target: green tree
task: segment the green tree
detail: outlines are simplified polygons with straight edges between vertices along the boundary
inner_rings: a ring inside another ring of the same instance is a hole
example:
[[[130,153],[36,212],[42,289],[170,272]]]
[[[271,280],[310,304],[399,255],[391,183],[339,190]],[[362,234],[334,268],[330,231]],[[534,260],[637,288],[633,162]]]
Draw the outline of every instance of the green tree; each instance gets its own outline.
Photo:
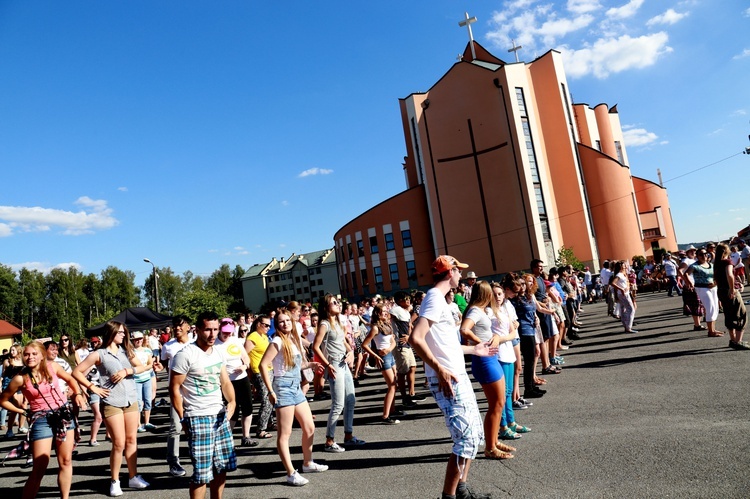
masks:
[[[196,317],[202,312],[211,310],[222,316],[226,316],[228,312],[229,299],[227,295],[221,295],[214,290],[206,288],[206,289],[191,290],[182,295],[174,314],[184,314],[190,317]]]
[[[8,266],[0,264],[0,318],[14,320],[14,315],[17,304],[19,300],[19,290],[18,283],[16,279],[16,273]]]
[[[157,268],[158,282],[159,312],[169,315],[173,315],[179,302],[182,298],[185,292],[183,280],[168,267]],[[145,292],[146,300],[148,306],[153,308],[153,273],[150,273],[145,282],[143,288]]]
[[[88,305],[88,301],[83,291],[84,277],[75,267],[71,267],[66,270],[58,268],[52,270],[46,277],[47,297],[45,301],[46,321],[46,331],[39,332],[55,337],[64,332],[70,334],[76,339],[83,335],[84,325],[84,316],[83,311]],[[40,337],[43,334],[35,334]]]
[[[575,255],[572,247],[568,248],[564,246],[561,246],[558,252],[558,256],[556,260],[556,264],[558,267],[561,266],[571,265],[573,269],[578,270],[583,270],[584,266],[583,264]]]
[[[29,270],[24,267],[18,272],[19,298],[15,315],[16,319],[23,330],[33,331],[39,322],[44,304],[46,293],[45,278],[43,273],[37,270]]]
[[[113,266],[109,266],[101,272],[101,286],[103,301],[103,314],[107,316],[114,316],[121,312],[127,308],[137,305],[138,301],[138,296],[134,282],[135,278],[135,274],[131,271],[123,271]]]

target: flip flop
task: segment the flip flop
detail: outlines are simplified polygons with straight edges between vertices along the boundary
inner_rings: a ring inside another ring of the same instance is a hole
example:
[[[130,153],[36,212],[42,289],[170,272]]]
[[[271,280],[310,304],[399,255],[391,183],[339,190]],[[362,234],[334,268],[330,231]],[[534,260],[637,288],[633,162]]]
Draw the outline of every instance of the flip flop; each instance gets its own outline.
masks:
[[[261,439],[268,439],[273,438],[273,435],[267,432],[264,431],[256,435],[256,438]]]

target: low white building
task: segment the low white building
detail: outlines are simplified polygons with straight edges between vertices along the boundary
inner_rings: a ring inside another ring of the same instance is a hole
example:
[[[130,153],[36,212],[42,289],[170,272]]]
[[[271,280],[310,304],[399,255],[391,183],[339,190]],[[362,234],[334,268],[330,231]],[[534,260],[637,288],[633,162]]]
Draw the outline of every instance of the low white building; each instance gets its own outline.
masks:
[[[292,300],[315,303],[326,294],[340,295],[335,250],[332,248],[299,255],[293,254],[287,259],[282,258],[278,260],[274,258],[265,264],[256,264],[250,267],[241,278],[245,306],[254,312],[258,313],[264,304],[282,300],[288,302]]]

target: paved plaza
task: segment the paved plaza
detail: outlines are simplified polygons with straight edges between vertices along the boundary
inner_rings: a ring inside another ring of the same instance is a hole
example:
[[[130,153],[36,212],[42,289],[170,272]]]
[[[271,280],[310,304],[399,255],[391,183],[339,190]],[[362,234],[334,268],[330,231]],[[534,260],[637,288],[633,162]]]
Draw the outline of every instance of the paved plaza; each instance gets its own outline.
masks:
[[[692,331],[692,321],[681,314],[681,299],[661,293],[639,296],[636,319],[638,334],[623,334],[621,324],[606,316],[606,306],[601,303],[584,306],[582,339],[564,353],[566,363],[561,374],[546,377],[547,396],[534,400],[533,408],[515,413],[517,421],[533,430],[512,444],[518,448],[515,459],[503,461],[486,460],[481,453],[471,467],[469,483],[475,490],[493,493],[493,497],[667,497],[736,498],[750,496],[750,353],[728,349],[728,338],[708,338],[705,333]],[[379,425],[384,384],[379,374],[373,370],[357,391],[354,434],[368,442],[364,447],[339,454],[322,453],[328,401],[311,403],[316,419],[315,460],[331,466],[327,473],[308,476],[310,483],[302,488],[287,487],[273,439],[261,441],[259,447],[238,450],[239,469],[228,476],[225,498],[329,497],[340,498],[439,498],[450,442],[441,416],[430,396],[396,426]],[[124,497],[163,498],[188,497],[188,478],[169,477],[165,461],[167,413],[157,408],[152,421],[160,427],[156,432],[139,434],[139,471],[153,486],[142,493],[124,488]],[[109,444],[100,433],[101,447],[82,446],[74,462],[73,497],[101,497],[107,495]],[[28,474],[15,459],[0,469],[0,486],[4,495],[18,496]],[[58,497],[54,457],[38,497]],[[294,430],[291,441],[294,463],[301,468],[300,431]],[[0,440],[3,457],[16,440]],[[183,441],[182,462],[191,473],[186,446]],[[475,385],[482,412],[487,408],[479,385]],[[160,381],[158,398],[166,397],[166,381]],[[90,413],[83,413],[82,422],[87,430]],[[127,484],[126,469],[123,465],[121,483]],[[339,424],[337,438],[343,440],[343,428]],[[719,329],[723,330],[723,315],[719,315]]]

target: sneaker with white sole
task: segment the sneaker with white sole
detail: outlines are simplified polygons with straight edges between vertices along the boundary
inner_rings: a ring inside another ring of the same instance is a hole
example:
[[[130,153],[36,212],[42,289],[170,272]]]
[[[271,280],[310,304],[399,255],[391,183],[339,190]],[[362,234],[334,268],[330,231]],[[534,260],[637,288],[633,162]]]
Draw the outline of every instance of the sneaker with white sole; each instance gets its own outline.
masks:
[[[300,475],[296,469],[291,476],[287,476],[287,483],[294,486],[305,486],[310,481]]]
[[[110,486],[109,496],[114,497],[115,497],[123,495],[123,493],[121,489],[120,484],[118,480],[112,480]]]
[[[177,477],[181,477],[185,475],[186,475],[186,471],[179,463],[175,463],[170,465],[169,471],[172,476]]]
[[[303,473],[314,473],[325,472],[330,468],[326,465],[319,464],[311,461],[309,465],[303,465],[302,469]]]
[[[346,449],[345,449],[334,442],[335,443],[329,444],[331,445],[326,444],[324,448],[324,452],[337,453],[345,452]]]
[[[150,484],[143,479],[140,475],[137,475],[132,478],[129,479],[129,487],[135,489],[144,489],[150,486]]]

